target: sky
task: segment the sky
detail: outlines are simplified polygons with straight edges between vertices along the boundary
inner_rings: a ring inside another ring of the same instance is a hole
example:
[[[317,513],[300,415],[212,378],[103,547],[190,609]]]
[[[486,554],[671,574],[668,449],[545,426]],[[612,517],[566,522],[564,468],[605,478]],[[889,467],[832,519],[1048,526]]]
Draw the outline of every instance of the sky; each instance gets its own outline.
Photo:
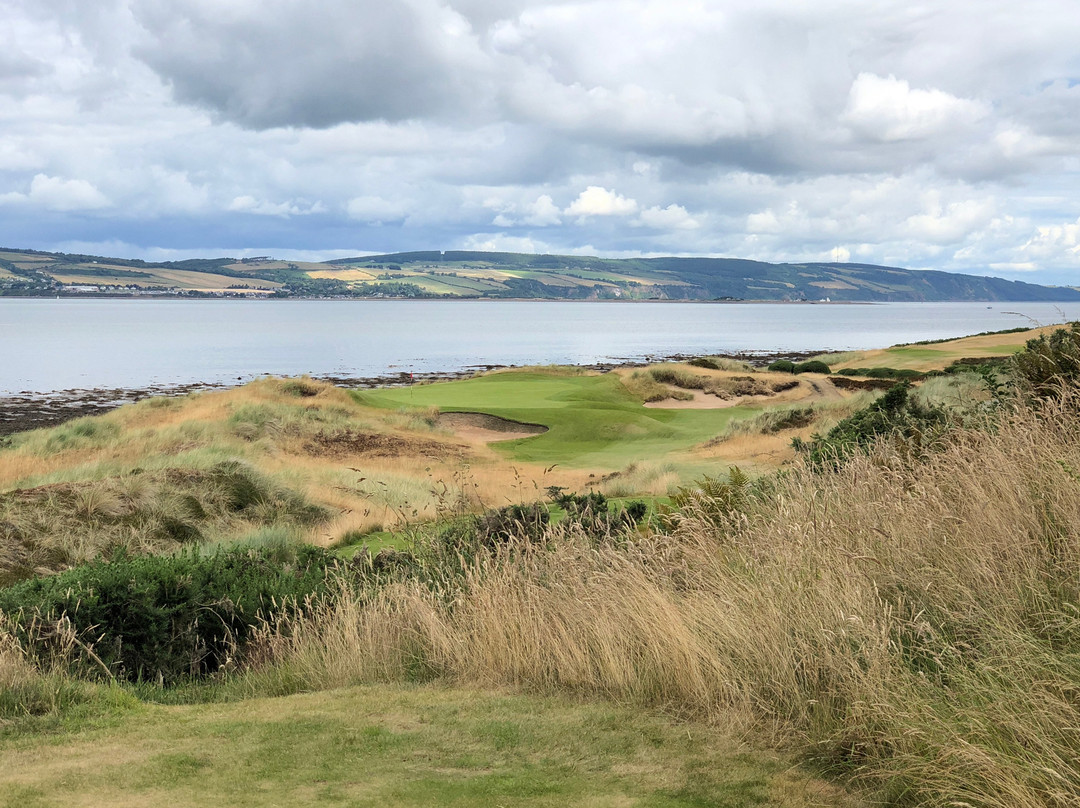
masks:
[[[312,260],[403,250],[462,249],[568,253],[609,256],[710,255],[773,261],[837,260],[996,275],[1042,283],[1080,283],[1080,19],[1075,0],[714,0],[319,0],[0,0],[0,245],[160,260],[192,257],[261,255]]]

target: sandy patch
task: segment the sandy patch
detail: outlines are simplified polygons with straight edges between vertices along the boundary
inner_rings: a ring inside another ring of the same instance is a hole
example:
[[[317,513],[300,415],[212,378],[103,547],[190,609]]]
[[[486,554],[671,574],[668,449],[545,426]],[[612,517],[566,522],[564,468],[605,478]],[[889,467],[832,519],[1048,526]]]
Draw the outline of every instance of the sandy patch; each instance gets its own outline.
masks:
[[[692,394],[693,398],[689,400],[665,399],[660,401],[648,402],[643,405],[648,408],[669,409],[721,409],[742,406],[749,406],[798,402],[807,402],[820,399],[833,399],[842,397],[841,393],[828,381],[822,378],[809,379],[805,377],[799,379],[797,385],[785,390],[770,394],[738,396],[729,398],[724,398],[699,390],[682,391]]]
[[[463,457],[466,452],[465,448],[437,441],[393,434],[364,432],[350,429],[316,434],[303,445],[304,452],[314,457],[336,457],[361,456],[393,458],[398,457],[423,457],[434,460],[443,460]]]
[[[489,414],[473,412],[441,413],[437,420],[436,425],[470,441],[486,443],[523,438],[545,433],[549,429],[543,425],[521,423]]]
[[[771,400],[774,396],[760,396],[726,399],[697,390],[687,391],[694,397],[689,400],[667,399],[644,403],[643,407],[662,409],[720,409],[734,407],[754,400],[763,401]]]

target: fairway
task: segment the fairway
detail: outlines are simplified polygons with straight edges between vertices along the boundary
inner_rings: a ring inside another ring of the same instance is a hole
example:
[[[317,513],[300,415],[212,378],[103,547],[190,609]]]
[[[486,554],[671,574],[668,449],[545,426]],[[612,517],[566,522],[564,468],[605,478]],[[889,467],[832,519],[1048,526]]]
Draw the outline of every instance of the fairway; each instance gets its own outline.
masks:
[[[965,358],[1010,356],[1022,350],[1027,341],[1054,330],[1061,326],[1049,326],[1020,332],[979,335],[936,343],[904,345],[895,346],[885,349],[864,352],[859,359],[838,364],[832,369],[886,367],[924,371],[942,369],[953,362]]]
[[[482,412],[525,423],[540,424],[550,429],[543,435],[492,444],[510,459],[547,465],[557,463],[575,467],[619,467],[633,461],[658,460],[701,444],[720,433],[729,421],[755,412],[748,407],[700,410],[648,409],[624,387],[618,374],[586,375],[575,371],[541,370],[499,372],[460,381],[354,393],[355,398],[362,404],[388,409],[434,407],[447,412]]]
[[[638,710],[604,704],[486,692],[402,685],[361,687],[278,698],[256,698],[234,703],[171,707],[149,705],[110,719],[105,729],[84,729],[43,742],[37,735],[0,739],[0,804],[35,808],[97,806],[330,806],[612,806],[633,805],[672,808],[707,805],[760,806],[856,805],[840,793],[768,752],[747,749],[721,728],[676,722]]]

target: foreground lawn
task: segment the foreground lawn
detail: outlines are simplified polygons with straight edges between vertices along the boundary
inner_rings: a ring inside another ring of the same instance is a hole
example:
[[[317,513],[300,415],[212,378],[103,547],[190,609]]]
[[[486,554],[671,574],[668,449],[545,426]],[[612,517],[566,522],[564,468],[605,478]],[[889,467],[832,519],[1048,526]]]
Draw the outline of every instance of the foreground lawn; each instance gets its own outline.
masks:
[[[377,686],[223,704],[141,708],[101,728],[48,737],[16,736],[0,743],[0,805],[39,806],[311,806],[334,805],[363,806],[702,806],[855,806],[855,802],[769,753],[749,751],[721,729],[676,722],[609,705],[439,688]]]
[[[382,389],[355,394],[360,403],[383,408],[436,407],[445,412],[478,411],[517,421],[545,425],[550,431],[542,435],[497,443],[496,448],[514,460],[542,464],[557,463],[580,467],[620,467],[630,462],[653,459],[693,447],[719,434],[731,419],[746,416],[754,411],[745,407],[699,410],[649,409],[625,389],[617,374],[577,375],[531,371],[507,371],[465,380],[403,388]]]

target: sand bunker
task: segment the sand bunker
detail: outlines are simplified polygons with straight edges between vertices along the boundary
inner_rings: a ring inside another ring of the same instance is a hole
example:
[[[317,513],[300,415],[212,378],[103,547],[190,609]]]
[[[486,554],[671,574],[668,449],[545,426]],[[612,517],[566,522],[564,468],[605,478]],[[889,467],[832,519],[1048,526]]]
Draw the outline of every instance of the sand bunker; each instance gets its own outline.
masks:
[[[687,400],[673,399],[673,398],[650,402],[646,402],[643,406],[647,408],[670,409],[714,409],[729,408],[744,403],[744,398],[737,398],[723,399],[714,395],[707,394],[699,390],[688,391],[694,398]]]
[[[548,428],[542,425],[522,423],[488,414],[475,412],[440,413],[436,423],[438,427],[446,429],[463,438],[486,443],[528,437],[548,432]]]
[[[303,446],[307,454],[317,457],[339,457],[361,455],[392,458],[418,456],[444,460],[464,457],[468,447],[451,445],[438,441],[388,434],[361,432],[347,429],[339,432],[317,434]]]

